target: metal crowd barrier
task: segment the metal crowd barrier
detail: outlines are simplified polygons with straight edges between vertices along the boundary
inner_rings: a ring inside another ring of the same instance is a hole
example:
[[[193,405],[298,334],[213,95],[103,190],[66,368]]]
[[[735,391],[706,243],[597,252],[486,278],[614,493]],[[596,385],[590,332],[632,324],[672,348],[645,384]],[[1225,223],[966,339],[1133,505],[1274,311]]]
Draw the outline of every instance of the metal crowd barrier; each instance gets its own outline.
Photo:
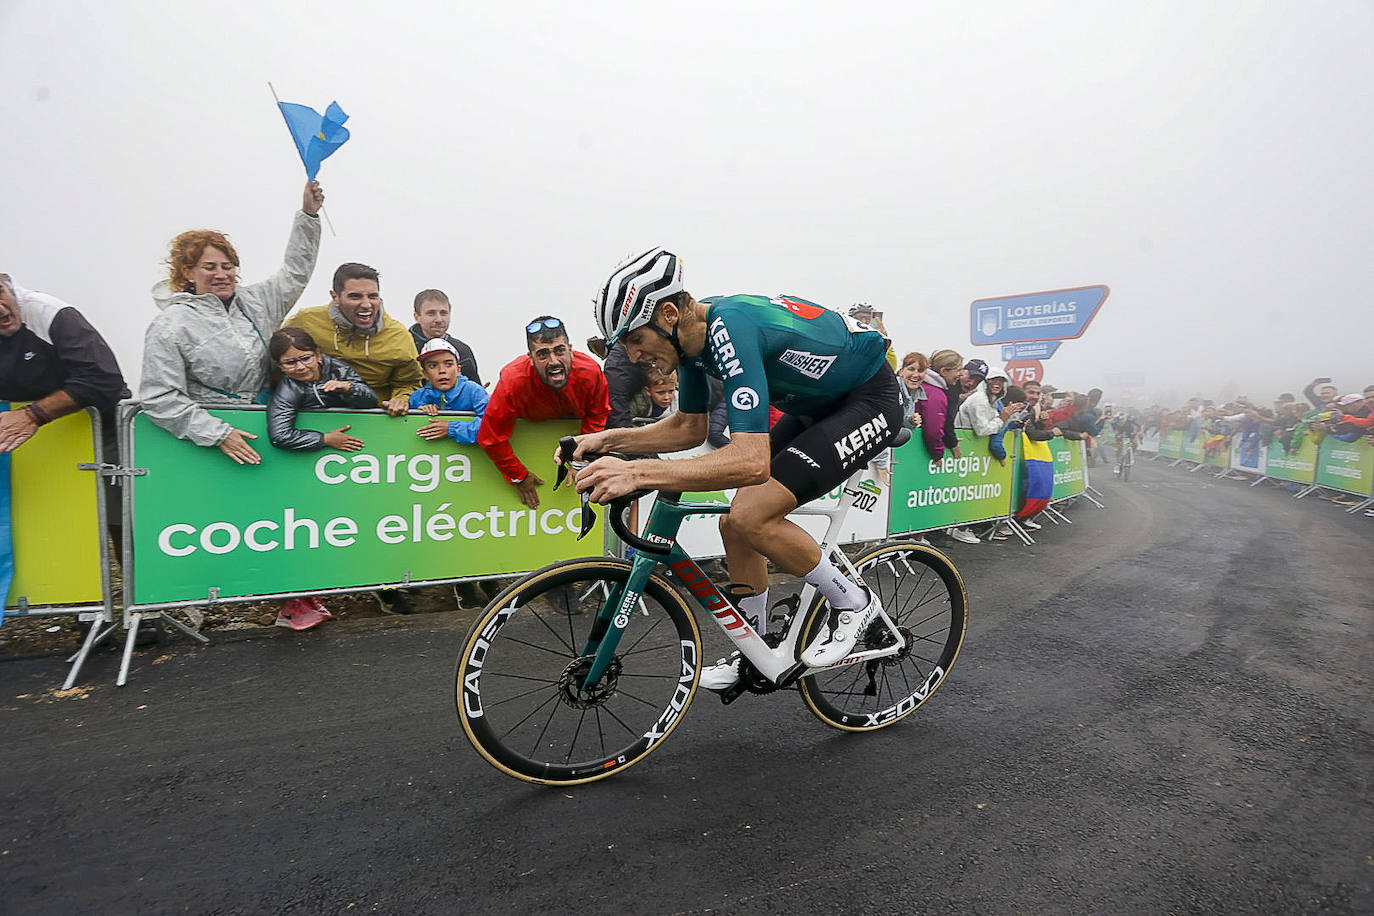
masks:
[[[217,450],[179,440],[151,422],[138,404],[130,401],[119,412],[120,463],[107,463],[100,452],[99,417],[91,413],[91,453],[66,462],[91,475],[91,527],[100,533],[100,602],[39,608],[32,595],[20,596],[21,613],[90,613],[96,622],[77,654],[66,686],[71,686],[91,649],[124,625],[125,639],[116,684],[126,684],[139,627],[156,620],[203,643],[203,609],[224,603],[263,601],[453,583],[514,575],[587,553],[589,547],[566,534],[580,527],[580,503],[573,489],[542,488],[540,509],[528,510],[479,448],[446,438],[432,442],[414,435],[428,415],[393,418],[378,410],[301,412],[297,425],[324,431],[346,424],[367,444],[361,452],[278,450],[269,445],[262,406],[214,406],[209,412],[252,434],[263,464],[239,466]],[[1026,545],[1035,542],[1013,517],[1020,504],[1020,435],[1009,434],[1007,460],[999,464],[988,449],[988,440],[960,430],[963,457],[931,460],[918,436],[895,451],[889,487],[871,469],[864,477],[844,536],[851,542],[958,526],[1007,523]],[[1054,440],[1055,486],[1046,517],[1067,523],[1060,506],[1077,497],[1102,505],[1089,480],[1084,443]],[[122,485],[122,618],[115,619],[100,478],[106,477]],[[519,423],[511,445],[531,467],[543,466],[559,437],[577,431],[576,422]],[[680,536],[698,556],[710,556],[718,537],[715,517],[688,521]],[[467,422],[471,414],[440,414],[445,420]],[[724,492],[696,497],[728,499]]]
[[[116,627],[113,610],[108,525],[102,479],[116,467],[105,462],[100,415],[92,408],[55,419],[10,455],[11,533],[16,573],[5,601],[4,617],[71,615],[92,625],[79,650],[67,660],[71,666],[62,689],[72,688],[93,646]]]

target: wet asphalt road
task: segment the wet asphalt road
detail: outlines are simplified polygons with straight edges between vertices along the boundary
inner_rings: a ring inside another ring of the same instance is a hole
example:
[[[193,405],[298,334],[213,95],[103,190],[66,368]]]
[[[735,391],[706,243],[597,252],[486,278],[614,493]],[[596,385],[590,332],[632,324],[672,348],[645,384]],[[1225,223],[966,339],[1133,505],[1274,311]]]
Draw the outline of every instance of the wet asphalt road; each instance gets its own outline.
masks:
[[[278,631],[197,648],[182,640],[138,654],[128,688],[112,687],[118,656],[104,652],[87,663],[85,695],[54,697],[65,671],[57,658],[0,661],[0,914],[143,913],[1033,913],[1374,913],[1374,520],[1347,516],[1329,504],[1144,463],[1129,486],[1099,480],[1108,508],[1080,507],[1030,549],[1011,541],[948,549],[967,579],[973,608],[967,642],[949,680],[923,709],[893,728],[862,737],[835,732],[811,718],[794,692],[743,698],[730,708],[703,694],[672,738],[640,765],[606,782],[565,790],[526,786],[491,769],[464,742],[452,711],[453,657],[465,625],[454,615],[337,622],[305,635]],[[724,643],[712,632],[708,658]]]

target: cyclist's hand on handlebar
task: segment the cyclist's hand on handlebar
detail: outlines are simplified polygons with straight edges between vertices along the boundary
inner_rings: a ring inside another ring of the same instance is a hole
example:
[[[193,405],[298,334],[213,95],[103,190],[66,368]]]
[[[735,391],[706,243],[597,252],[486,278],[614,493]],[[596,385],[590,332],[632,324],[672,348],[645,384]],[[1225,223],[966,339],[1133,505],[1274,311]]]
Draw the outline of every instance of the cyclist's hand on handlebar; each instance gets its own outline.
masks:
[[[607,456],[598,459],[577,473],[576,485],[579,492],[586,492],[593,503],[604,504],[639,489],[636,483],[633,466],[628,462],[621,459]]]
[[[611,446],[605,442],[606,436],[604,432],[598,432],[574,437],[577,446],[574,456],[574,460],[586,460],[586,455],[599,455],[613,450]]]
[[[564,463],[565,459],[563,452],[563,442],[570,438],[577,446],[571,460],[584,460],[583,456],[587,449],[583,447],[583,441],[593,438],[598,434],[585,434],[578,436],[565,438],[555,448],[553,455],[553,460],[555,465],[560,465]]]

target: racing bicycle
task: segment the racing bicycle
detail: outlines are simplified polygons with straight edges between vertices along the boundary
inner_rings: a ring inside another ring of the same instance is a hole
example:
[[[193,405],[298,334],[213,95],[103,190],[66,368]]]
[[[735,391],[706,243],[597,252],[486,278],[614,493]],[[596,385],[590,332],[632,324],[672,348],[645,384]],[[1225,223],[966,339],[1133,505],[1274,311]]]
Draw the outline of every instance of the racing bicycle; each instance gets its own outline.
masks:
[[[631,561],[603,555],[559,562],[528,574],[503,590],[483,609],[463,641],[456,667],[456,709],[464,732],[481,756],[507,775],[539,785],[573,785],[601,779],[626,770],[660,746],[681,722],[695,697],[702,664],[702,636],[684,592],[714,621],[741,656],[741,679],[721,697],[727,704],[744,693],[763,694],[795,687],[807,708],[825,724],[854,733],[887,727],[917,710],[947,678],[965,639],[968,596],[957,568],[936,549],[903,540],[882,542],[861,551],[853,561],[836,545],[843,519],[862,492],[859,471],[846,482],[834,507],[803,506],[794,513],[829,517],[821,549],[878,595],[884,610],[861,635],[850,655],[827,667],[809,668],[799,658],[827,621],[829,606],[810,584],[772,609],[783,608],[781,627],[761,636],[675,538],[687,516],[728,513],[728,504],[683,502],[679,495],[658,491],[641,538],[624,521],[631,503],[649,493],[633,493],[609,503],[605,516],[618,537],[637,552]],[[556,488],[565,478],[575,443],[565,438]],[[584,496],[580,539],[590,531],[595,518]]]
[[[1118,440],[1118,454],[1116,466],[1119,480],[1123,482],[1129,482],[1131,469],[1134,461],[1135,443],[1134,437],[1127,437]]]

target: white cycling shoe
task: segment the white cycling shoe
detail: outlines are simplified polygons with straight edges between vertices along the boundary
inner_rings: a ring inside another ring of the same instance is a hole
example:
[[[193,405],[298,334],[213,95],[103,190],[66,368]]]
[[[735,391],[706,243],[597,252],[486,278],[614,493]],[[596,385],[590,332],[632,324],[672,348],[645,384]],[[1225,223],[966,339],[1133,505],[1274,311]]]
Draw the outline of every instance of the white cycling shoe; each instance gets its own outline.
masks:
[[[811,667],[824,667],[840,661],[850,654],[859,637],[880,612],[881,606],[879,599],[871,590],[867,590],[869,597],[868,605],[859,609],[830,610],[828,624],[821,634],[801,655],[801,661]]]
[[[735,685],[740,679],[741,654],[737,650],[729,658],[719,659],[715,665],[703,668],[699,678],[699,686],[704,689],[718,692],[727,690]]]

